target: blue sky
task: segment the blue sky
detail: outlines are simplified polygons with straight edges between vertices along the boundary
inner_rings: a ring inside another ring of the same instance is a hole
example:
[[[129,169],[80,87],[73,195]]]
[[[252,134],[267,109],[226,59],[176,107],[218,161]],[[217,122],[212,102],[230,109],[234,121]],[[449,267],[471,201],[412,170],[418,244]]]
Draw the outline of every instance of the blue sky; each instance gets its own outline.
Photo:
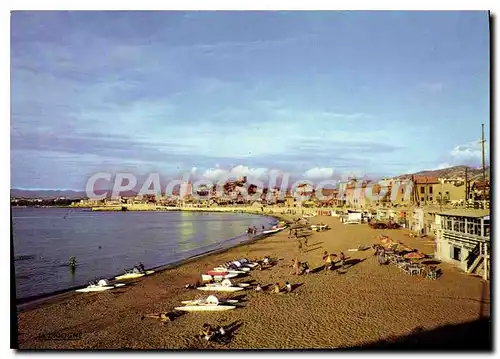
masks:
[[[486,125],[486,135],[489,140],[489,29],[487,12],[213,12],[13,12],[11,16],[11,186],[21,188],[68,188],[82,190],[89,176],[97,172],[129,171],[140,176],[155,171],[169,178],[190,171],[196,176],[211,179],[226,171],[265,179],[271,169],[289,173],[293,176],[316,180],[348,174],[386,176],[459,164],[480,165],[481,122]]]

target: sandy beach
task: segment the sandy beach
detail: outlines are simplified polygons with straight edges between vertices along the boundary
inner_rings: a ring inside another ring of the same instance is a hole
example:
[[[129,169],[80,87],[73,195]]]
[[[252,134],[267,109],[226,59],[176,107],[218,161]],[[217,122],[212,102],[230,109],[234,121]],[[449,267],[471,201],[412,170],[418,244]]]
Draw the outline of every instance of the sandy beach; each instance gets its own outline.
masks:
[[[132,285],[101,293],[72,294],[40,304],[27,307],[18,312],[19,348],[24,349],[96,349],[100,348],[113,349],[265,349],[340,348],[367,346],[382,340],[389,341],[416,333],[437,333],[438,328],[459,328],[464,333],[466,323],[490,317],[490,283],[469,275],[448,264],[438,264],[444,274],[436,281],[405,274],[393,265],[380,266],[372,250],[348,252],[349,248],[379,243],[378,235],[383,234],[428,254],[433,254],[434,242],[428,238],[410,238],[406,230],[375,230],[366,225],[344,225],[335,217],[318,216],[310,219],[311,223],[326,223],[332,230],[314,233],[300,252],[296,240],[288,238],[288,230],[252,243],[200,258],[177,267],[134,281]],[[202,273],[221,263],[239,258],[261,259],[266,255],[279,259],[274,267],[261,271],[251,271],[248,277],[233,280],[244,282],[255,280],[263,285],[289,282],[296,287],[290,294],[259,293],[249,289],[232,295],[224,294],[218,297],[242,297],[241,308],[221,313],[187,313],[166,324],[151,318],[142,319],[143,314],[170,311],[183,301],[208,293],[184,288],[184,284],[196,282]],[[336,253],[344,252],[348,258],[345,271],[319,271],[313,274],[298,276],[292,274],[291,261],[297,256],[314,268],[323,266],[322,255],[324,251]],[[195,338],[204,323],[230,325],[237,328],[230,343],[226,345],[215,344]],[[440,338],[435,334],[435,341],[450,340]],[[483,339],[491,334],[480,333]]]

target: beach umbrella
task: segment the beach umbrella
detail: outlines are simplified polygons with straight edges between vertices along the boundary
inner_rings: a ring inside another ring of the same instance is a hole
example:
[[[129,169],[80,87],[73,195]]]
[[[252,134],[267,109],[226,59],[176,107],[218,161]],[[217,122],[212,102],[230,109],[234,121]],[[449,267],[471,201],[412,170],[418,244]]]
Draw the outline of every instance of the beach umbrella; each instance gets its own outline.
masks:
[[[420,252],[412,252],[406,255],[405,254],[405,258],[410,259],[422,259],[426,257],[426,255]]]
[[[399,248],[397,250],[401,252],[411,252],[414,250],[406,246],[401,244],[401,245],[397,247]]]

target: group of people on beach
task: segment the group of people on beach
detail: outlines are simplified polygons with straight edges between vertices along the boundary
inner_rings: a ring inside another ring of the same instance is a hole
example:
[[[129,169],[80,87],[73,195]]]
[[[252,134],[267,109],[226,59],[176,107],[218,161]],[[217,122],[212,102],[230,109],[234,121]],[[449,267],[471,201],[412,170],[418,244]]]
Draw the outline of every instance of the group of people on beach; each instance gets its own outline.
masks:
[[[247,230],[247,234],[249,234],[253,235],[257,234],[258,230],[256,226],[252,226],[254,227],[249,227]],[[263,224],[262,226],[262,231],[266,230],[265,229],[265,227]]]
[[[140,263],[136,266],[135,266],[129,270],[132,273],[145,273],[145,267],[142,262],[138,262]]]
[[[273,293],[277,293],[275,294],[286,292],[286,293],[290,293],[292,290],[292,285],[287,281],[285,284],[285,288],[282,290],[279,283],[276,283],[272,286],[271,291]],[[258,292],[262,292],[265,290],[264,289],[259,282],[255,287],[255,291]]]
[[[341,268],[344,267],[346,257],[345,256],[343,252],[341,252],[339,256],[336,255],[338,254],[332,253],[328,253],[328,251],[324,251],[322,259],[323,259],[324,263],[324,270],[334,270],[336,267],[336,263],[338,262],[339,263]]]
[[[213,327],[207,323],[204,323],[202,329],[200,333],[200,337],[208,341],[223,341],[225,338],[227,333],[226,332],[223,326]]]

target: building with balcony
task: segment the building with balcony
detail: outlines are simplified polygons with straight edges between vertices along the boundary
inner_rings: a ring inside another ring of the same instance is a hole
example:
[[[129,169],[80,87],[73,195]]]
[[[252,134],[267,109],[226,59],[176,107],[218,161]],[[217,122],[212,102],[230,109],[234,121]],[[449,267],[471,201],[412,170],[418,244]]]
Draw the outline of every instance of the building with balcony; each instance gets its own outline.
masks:
[[[435,226],[436,230],[436,258],[445,262],[451,263],[455,265],[468,273],[482,274],[484,279],[489,279],[490,257],[490,215],[489,210],[479,209],[456,209],[437,213]]]

